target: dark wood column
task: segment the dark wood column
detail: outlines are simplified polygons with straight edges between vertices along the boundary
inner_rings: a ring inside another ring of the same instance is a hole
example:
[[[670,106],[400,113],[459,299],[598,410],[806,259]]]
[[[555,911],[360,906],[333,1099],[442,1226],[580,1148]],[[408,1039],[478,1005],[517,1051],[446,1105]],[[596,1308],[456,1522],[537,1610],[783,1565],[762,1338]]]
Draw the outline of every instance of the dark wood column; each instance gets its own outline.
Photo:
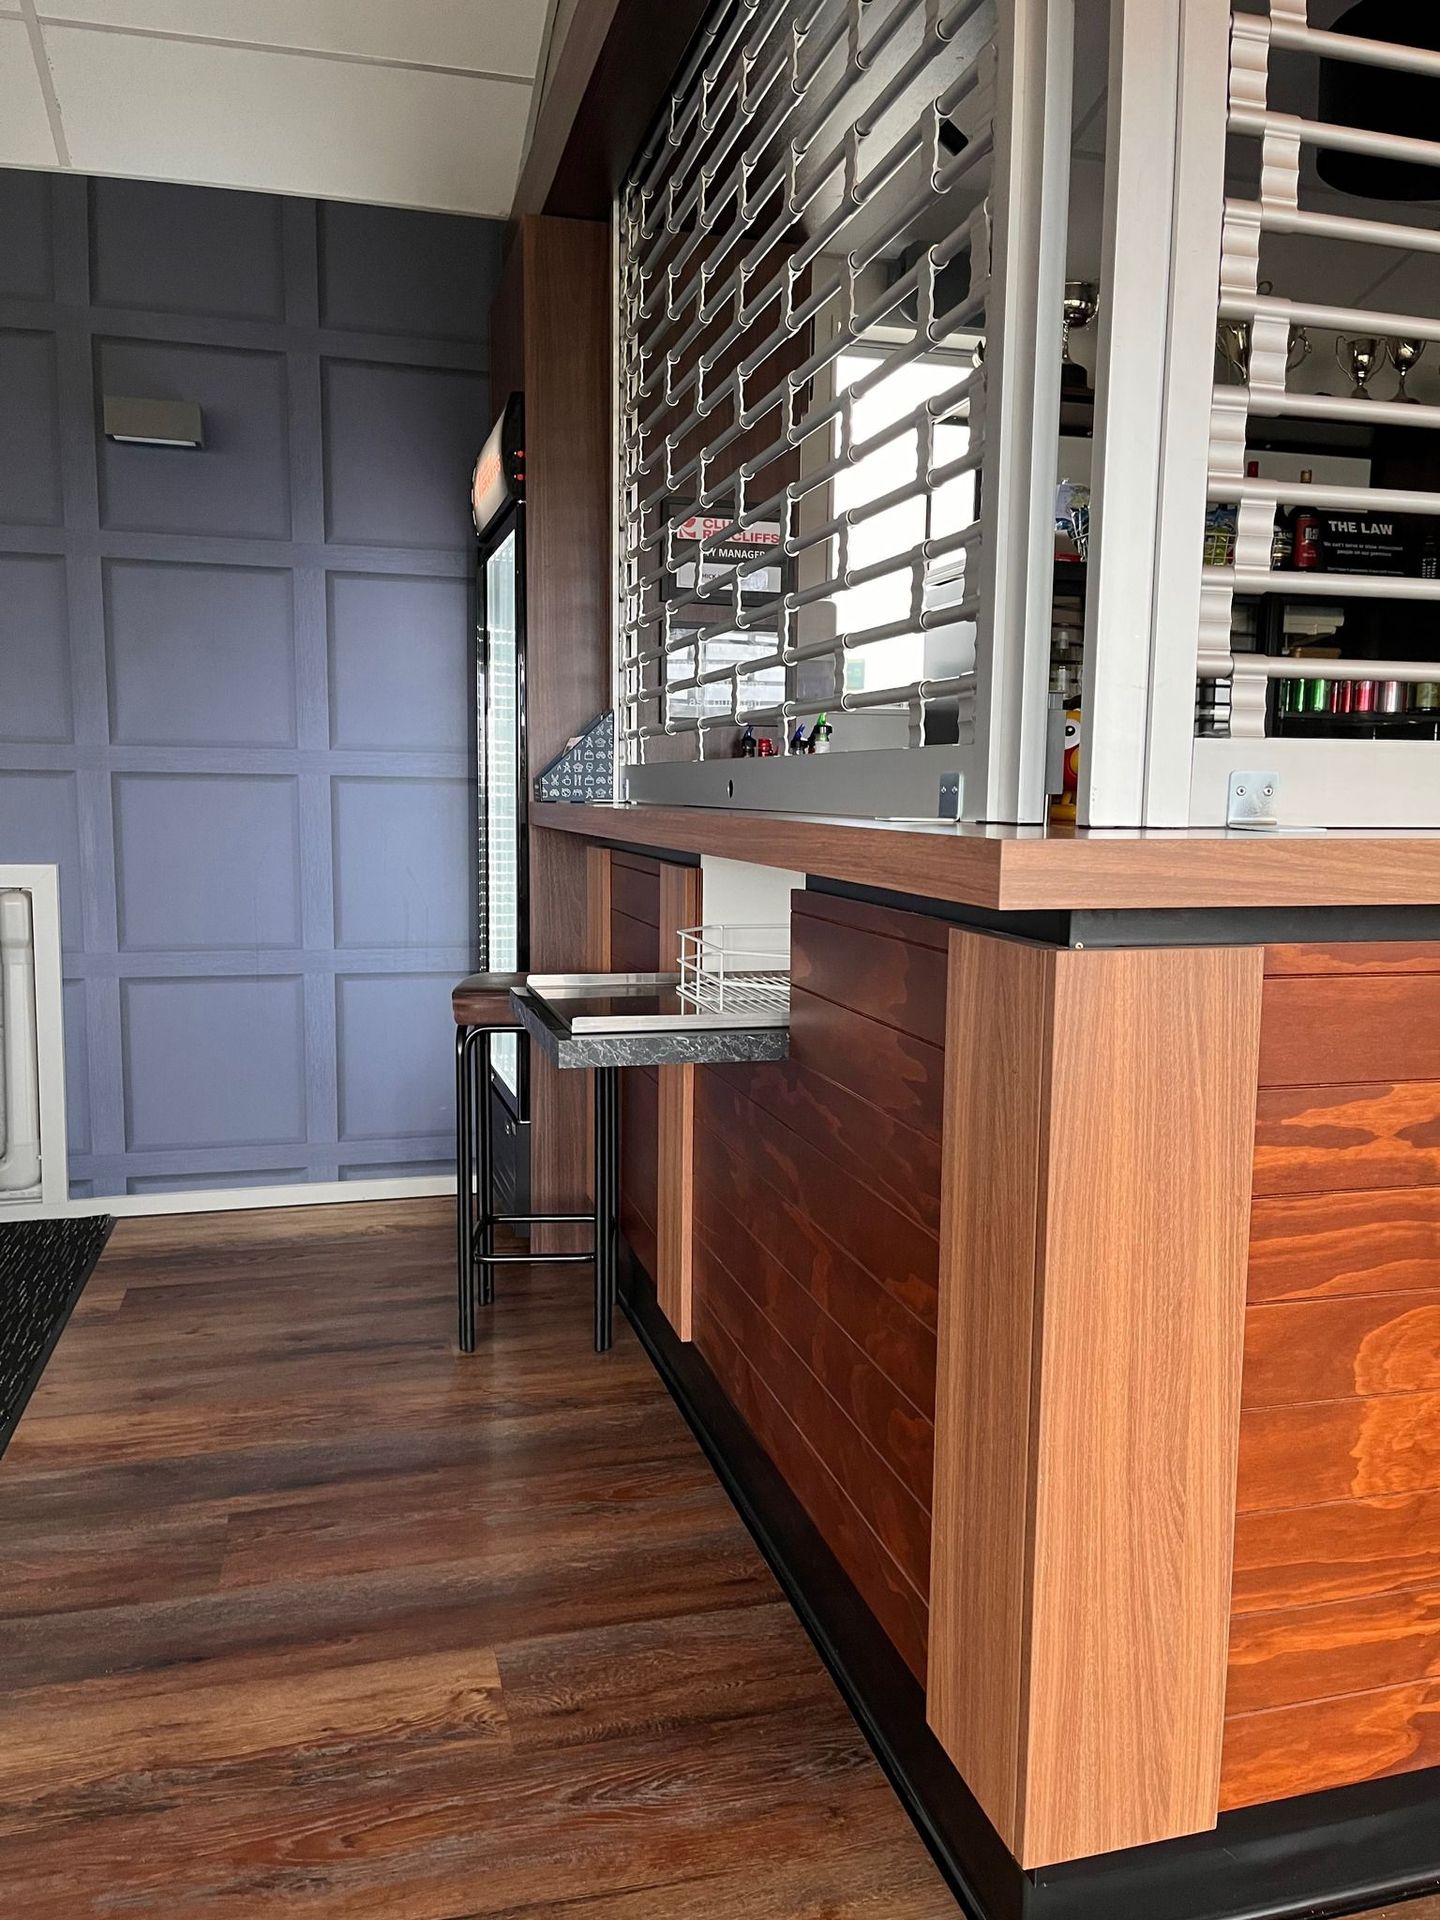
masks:
[[[603,222],[528,215],[519,222],[492,314],[491,401],[496,416],[514,390],[524,394],[527,516],[526,613],[526,687],[530,776],[610,703],[610,232]],[[588,1088],[584,1075],[558,1073],[538,1055],[533,1066],[532,1183],[537,1209],[567,1211],[587,1204],[591,1182]],[[536,971],[574,970],[586,959],[586,869],[583,843],[536,826],[529,834],[529,966]],[[583,1229],[559,1228],[537,1242],[552,1249],[579,1243]]]

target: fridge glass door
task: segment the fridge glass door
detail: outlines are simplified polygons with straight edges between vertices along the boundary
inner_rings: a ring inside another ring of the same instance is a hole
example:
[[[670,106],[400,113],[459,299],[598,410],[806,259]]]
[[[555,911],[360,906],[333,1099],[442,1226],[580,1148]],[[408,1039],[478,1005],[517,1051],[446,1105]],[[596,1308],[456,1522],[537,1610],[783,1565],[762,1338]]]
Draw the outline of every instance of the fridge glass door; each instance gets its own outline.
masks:
[[[519,969],[519,786],[517,572],[518,540],[513,528],[486,560],[485,601],[487,617],[486,656],[485,794],[487,970],[509,972]],[[513,1096],[518,1097],[518,1046],[513,1036],[496,1036],[491,1045],[494,1071]]]

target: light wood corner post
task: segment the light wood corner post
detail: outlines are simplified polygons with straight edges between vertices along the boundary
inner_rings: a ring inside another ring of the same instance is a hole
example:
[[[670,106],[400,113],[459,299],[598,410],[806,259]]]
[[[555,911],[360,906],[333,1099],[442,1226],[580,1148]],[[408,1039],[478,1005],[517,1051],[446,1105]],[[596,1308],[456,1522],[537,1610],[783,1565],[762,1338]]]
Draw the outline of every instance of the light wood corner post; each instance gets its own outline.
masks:
[[[663,1067],[658,1070],[657,1251],[657,1303],[681,1341],[692,1340],[694,1175],[696,1068],[688,1065]],[[678,966],[678,931],[698,924],[701,917],[701,874],[698,867],[662,863],[660,871],[660,966],[665,972]]]
[[[1217,1815],[1233,1541],[1243,1324],[1262,976],[1260,949],[1061,950],[957,930],[950,936],[928,1711],[931,1726],[1018,1862],[1031,1868],[1214,1827]]]

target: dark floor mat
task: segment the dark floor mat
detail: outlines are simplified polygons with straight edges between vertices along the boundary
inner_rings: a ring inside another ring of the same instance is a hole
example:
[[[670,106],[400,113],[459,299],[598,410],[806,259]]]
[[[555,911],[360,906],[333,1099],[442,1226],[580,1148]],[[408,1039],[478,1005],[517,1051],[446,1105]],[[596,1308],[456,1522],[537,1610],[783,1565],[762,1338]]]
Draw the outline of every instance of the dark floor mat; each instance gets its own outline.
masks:
[[[0,1223],[0,1453],[4,1450],[107,1240],[113,1222],[107,1215],[48,1221]]]

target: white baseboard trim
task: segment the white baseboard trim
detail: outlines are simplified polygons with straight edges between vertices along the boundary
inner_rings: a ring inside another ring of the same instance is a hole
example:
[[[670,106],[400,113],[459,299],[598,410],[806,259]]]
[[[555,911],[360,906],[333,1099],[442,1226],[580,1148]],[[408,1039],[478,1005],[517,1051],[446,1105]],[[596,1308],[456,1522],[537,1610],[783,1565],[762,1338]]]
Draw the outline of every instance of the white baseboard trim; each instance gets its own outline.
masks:
[[[331,1205],[455,1195],[455,1177],[431,1175],[367,1180],[132,1195],[98,1196],[48,1206],[34,1203],[10,1207],[0,1204],[0,1220],[30,1220],[109,1215],[117,1218]]]

